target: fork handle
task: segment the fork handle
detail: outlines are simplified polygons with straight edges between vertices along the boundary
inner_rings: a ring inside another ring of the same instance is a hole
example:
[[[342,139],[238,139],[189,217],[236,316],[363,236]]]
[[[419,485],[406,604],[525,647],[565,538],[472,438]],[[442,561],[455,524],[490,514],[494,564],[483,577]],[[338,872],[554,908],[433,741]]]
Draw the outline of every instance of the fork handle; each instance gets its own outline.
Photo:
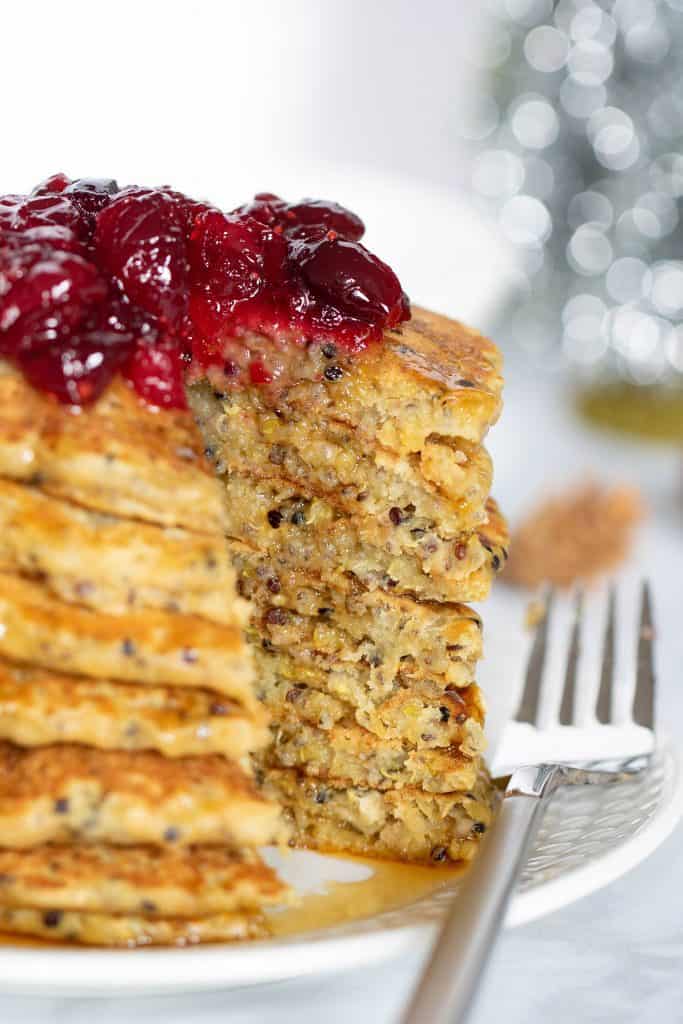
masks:
[[[484,841],[447,915],[433,947],[430,958],[407,1010],[402,1019],[402,1024],[463,1024],[469,1014],[478,985],[490,957],[495,940],[502,927],[507,907],[539,824],[545,798],[537,796],[513,795],[504,800],[494,827]]]

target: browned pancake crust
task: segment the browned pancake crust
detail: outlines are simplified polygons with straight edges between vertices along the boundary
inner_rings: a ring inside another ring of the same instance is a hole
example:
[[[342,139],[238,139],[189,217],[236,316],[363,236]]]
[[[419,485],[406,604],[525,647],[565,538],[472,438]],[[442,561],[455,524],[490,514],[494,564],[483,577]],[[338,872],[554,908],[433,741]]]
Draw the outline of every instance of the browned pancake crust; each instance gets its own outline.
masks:
[[[204,843],[234,847],[267,843],[277,836],[278,808],[266,800],[238,764],[217,755],[170,759],[153,752],[102,751],[80,746],[64,744],[26,750],[4,742],[0,744],[0,845],[18,849],[53,842],[111,843],[125,845],[151,844],[184,846]]]
[[[186,946],[206,942],[222,942],[264,938],[270,933],[261,913],[244,913],[220,914],[196,918],[151,918],[138,915],[112,915],[67,911],[0,908],[0,931],[10,934],[19,934],[51,942],[77,943],[85,945],[128,948],[163,945]]]
[[[31,387],[18,371],[0,361],[0,476],[33,482],[46,491],[99,511],[207,533],[220,533],[223,523],[223,510],[212,468],[203,455],[203,444],[190,413],[177,410],[156,411],[143,403],[121,378],[114,381],[94,405],[73,411]]]
[[[255,854],[234,852],[219,848],[199,847],[177,849],[146,847],[68,846],[47,845],[25,850],[0,849],[0,907],[64,910],[111,914],[141,914],[147,917],[193,917],[251,909],[287,900],[287,888]]]
[[[251,686],[252,670],[242,632],[237,626],[221,626],[197,617],[152,610],[147,610],[121,615],[109,615],[56,600],[42,584],[16,576],[0,573],[0,656],[56,671],[142,683],[196,686],[218,690],[249,708],[256,706]]]
[[[226,625],[243,624],[246,608],[234,596],[234,577],[223,536],[212,537],[182,529],[117,518],[88,510],[45,494],[37,488],[0,479],[0,570],[42,576],[58,597],[117,615],[146,607],[198,615]]]
[[[15,664],[0,659],[0,737],[24,747],[42,746],[60,742],[85,744],[100,749],[140,750],[153,749],[171,757],[217,753],[236,759],[267,744],[269,736],[266,712],[256,706],[248,715],[242,707],[221,694],[197,688],[156,686],[88,679]]]

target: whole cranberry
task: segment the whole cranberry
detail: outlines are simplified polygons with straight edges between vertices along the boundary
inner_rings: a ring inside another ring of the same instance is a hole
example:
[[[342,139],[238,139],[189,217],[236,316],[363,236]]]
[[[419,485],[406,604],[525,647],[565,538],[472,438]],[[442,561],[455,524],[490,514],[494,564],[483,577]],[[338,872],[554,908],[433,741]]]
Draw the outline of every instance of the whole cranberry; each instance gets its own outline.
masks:
[[[310,244],[298,244],[294,250],[294,257],[304,280],[317,298],[345,315],[370,324],[394,323],[401,319],[404,309],[405,297],[397,277],[389,267],[358,243],[340,238],[325,238]]]
[[[16,248],[26,249],[37,245],[45,257],[56,251],[76,253],[84,257],[84,249],[80,240],[74,232],[69,228],[56,225],[44,225],[46,226],[29,228],[23,231],[2,235],[2,244],[16,244]]]
[[[262,224],[272,227],[282,224],[287,206],[284,200],[272,193],[262,192],[256,194],[251,202],[243,205],[234,210],[233,214],[239,217],[250,217]]]
[[[7,247],[0,248],[0,348],[6,353],[20,349],[27,350],[61,339],[68,339],[85,320],[92,307],[103,300],[107,293],[107,286],[96,267],[77,254],[55,250],[50,251],[39,245],[30,245],[17,252]]]
[[[128,352],[126,346],[105,346],[99,337],[94,343],[91,339],[82,339],[64,344],[59,343],[20,352],[16,358],[21,369],[30,382],[36,387],[52,394],[61,402],[84,406],[94,401],[100,396],[124,362]]]
[[[168,326],[178,327],[187,310],[188,269],[184,210],[176,198],[161,190],[132,188],[119,193],[98,213],[95,234],[96,252],[101,265],[112,276],[127,299]]]
[[[348,240],[357,241],[363,236],[365,228],[361,219],[355,214],[334,202],[323,200],[304,199],[298,203],[287,205],[285,215],[289,226],[293,228],[301,226],[321,226]]]
[[[249,216],[263,224],[270,226],[279,233],[283,233],[289,236],[292,232],[297,232],[301,238],[304,233],[300,229],[310,227],[322,227],[328,230],[332,230],[343,237],[353,240],[359,240],[364,233],[364,226],[360,218],[337,203],[325,200],[304,199],[294,204],[287,203],[273,193],[258,193],[252,202],[241,207],[234,211],[238,216]]]
[[[222,311],[231,312],[238,303],[254,299],[268,285],[279,285],[284,279],[287,257],[287,247],[283,239],[268,228],[246,215],[225,214],[212,210],[198,216],[190,238],[190,260],[192,284],[214,300],[220,302]]]
[[[142,338],[155,341],[158,332],[149,323],[142,312],[133,307],[112,290],[104,301],[93,307],[79,331],[79,336],[93,345],[99,340],[104,347],[118,349],[128,347],[132,349],[133,343]]]

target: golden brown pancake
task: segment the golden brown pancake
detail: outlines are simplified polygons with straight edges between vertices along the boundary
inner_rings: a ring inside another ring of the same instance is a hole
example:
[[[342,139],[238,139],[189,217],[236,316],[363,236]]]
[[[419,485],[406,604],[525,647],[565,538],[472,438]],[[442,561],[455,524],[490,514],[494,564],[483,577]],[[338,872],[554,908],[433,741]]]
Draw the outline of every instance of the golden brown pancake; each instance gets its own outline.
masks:
[[[88,945],[130,948],[159,945],[189,946],[204,942],[223,942],[262,938],[268,935],[267,925],[260,914],[238,913],[214,915],[197,919],[179,918],[156,919],[139,915],[112,915],[54,910],[10,909],[0,909],[0,931],[34,937],[52,942],[56,941]]]
[[[231,537],[270,557],[278,570],[305,570],[334,586],[343,587],[345,574],[351,573],[368,589],[393,587],[397,592],[409,592],[423,599],[457,601],[480,600],[486,596],[493,578],[505,563],[506,525],[492,500],[486,506],[487,521],[477,530],[445,538],[412,519],[394,521],[388,514],[384,520],[359,514],[354,518],[342,515],[326,500],[303,496],[297,487],[284,481],[258,481],[234,474],[225,479],[227,502],[227,529]]]
[[[501,412],[502,356],[494,344],[476,331],[461,323],[413,306],[411,320],[385,333],[382,344],[372,345],[362,354],[350,355],[340,348],[327,360],[319,346],[292,347],[293,373],[285,372],[275,387],[259,389],[265,401],[287,421],[299,420],[318,426],[334,420],[351,426],[369,446],[379,445],[400,455],[422,451],[428,438],[434,435],[480,443]],[[247,336],[244,342],[268,353],[269,341],[258,336]],[[331,364],[343,372],[329,380],[323,373]],[[289,353],[276,353],[286,359]]]
[[[295,842],[300,845],[331,851],[345,851],[359,855],[435,863],[470,859],[475,852],[478,840],[490,825],[496,797],[485,771],[480,765],[467,790],[440,794],[428,793],[419,788],[406,788],[381,792],[375,789],[352,787],[337,779],[319,780],[308,778],[292,770],[274,770],[269,773],[269,784],[282,802],[295,829]]]
[[[409,509],[416,528],[422,520],[438,525],[440,532],[452,535],[479,524],[491,484],[492,464],[484,448],[467,441],[433,436],[426,440],[421,452],[399,455],[378,445],[369,445],[351,426],[335,421],[286,420],[282,414],[276,415],[257,389],[240,389],[222,394],[203,382],[190,390],[191,405],[219,475],[246,474],[256,479],[285,478],[308,495],[325,498],[349,515],[386,516],[392,508],[406,516]]]
[[[162,846],[223,845],[234,848],[267,843],[278,837],[278,808],[264,798],[244,771],[234,762],[217,755],[168,759],[154,752],[102,751],[76,745],[62,744],[26,750],[4,742],[0,744],[0,846],[20,849],[48,843],[111,843],[117,845],[157,844]]]
[[[251,686],[252,670],[242,632],[237,626],[222,626],[197,617],[155,610],[144,610],[121,615],[110,615],[59,601],[43,584],[0,572],[0,656],[60,672],[149,684],[169,684],[215,689],[240,702],[248,710],[256,705]]]
[[[0,479],[0,567],[4,571],[40,575],[59,598],[119,615],[143,608],[156,608],[200,616],[227,625],[243,624],[247,608],[234,595],[234,575],[222,536],[212,537],[182,529],[125,520],[85,509],[42,493],[38,488]]]
[[[201,689],[156,686],[88,679],[10,663],[0,659],[0,738],[25,747],[42,746],[63,742],[84,744],[101,749],[139,750],[154,749],[168,757],[218,753],[237,760],[268,743],[267,714],[257,706],[247,714],[244,708],[219,693]]]
[[[332,673],[322,679],[314,679],[294,669],[292,677],[288,678],[264,670],[258,673],[257,693],[269,712],[273,722],[293,723],[296,719],[323,730],[343,725],[349,728],[360,726],[382,740],[404,741],[417,749],[481,744],[480,730],[472,726],[483,726],[484,706],[480,691],[474,683],[466,687],[447,690],[437,687],[401,685],[397,681],[393,692],[383,699],[368,684],[366,700],[360,700],[352,672]]]
[[[45,845],[26,850],[0,849],[0,907],[84,912],[89,913],[142,915],[150,918],[206,916],[255,909],[287,900],[287,891],[272,869],[264,865],[256,855],[247,853],[238,854],[227,849],[203,847],[173,849],[152,847],[66,846]]]
[[[468,662],[445,648],[447,656],[442,658],[438,649],[425,659],[419,656],[420,651],[400,654],[396,651],[382,654],[374,637],[367,636],[355,642],[341,631],[335,631],[333,615],[326,615],[323,624],[310,621],[310,630],[306,629],[306,621],[285,607],[267,607],[246,632],[253,645],[257,676],[268,671],[275,671],[291,679],[323,681],[323,689],[330,689],[325,680],[334,676],[337,684],[344,687],[344,694],[360,705],[368,700],[375,702],[402,686],[414,686],[417,691],[443,689],[450,685],[467,686],[474,681],[476,662]]]
[[[277,722],[273,725],[274,741],[273,746],[254,756],[256,764],[268,771],[273,768],[297,768],[318,779],[338,778],[348,785],[384,790],[418,787],[429,793],[440,793],[471,788],[477,774],[476,755],[481,754],[484,744],[481,728],[473,719],[464,725],[469,739],[462,747],[415,749],[402,741],[379,739],[367,730],[355,725],[335,725],[325,731],[300,721]]]
[[[373,670],[373,678],[393,679],[401,662],[405,665],[411,661],[438,675],[448,677],[450,663],[461,661],[472,662],[482,656],[482,622],[474,610],[462,604],[416,601],[409,596],[381,590],[368,591],[352,578],[342,578],[340,587],[318,580],[303,569],[284,570],[267,557],[238,542],[230,542],[230,553],[238,572],[241,592],[258,606],[253,618],[254,628],[270,644],[300,648],[307,646],[338,659],[348,657],[353,661],[367,660]],[[268,621],[268,612],[275,608],[286,610],[286,622]]]
[[[50,493],[98,511],[170,526],[180,526],[203,533],[220,533],[223,523],[222,505],[212,468],[204,456],[202,442],[190,413],[177,410],[158,411],[142,402],[122,379],[116,379],[94,405],[72,410],[34,388],[7,363],[0,361],[0,476],[34,483]]]

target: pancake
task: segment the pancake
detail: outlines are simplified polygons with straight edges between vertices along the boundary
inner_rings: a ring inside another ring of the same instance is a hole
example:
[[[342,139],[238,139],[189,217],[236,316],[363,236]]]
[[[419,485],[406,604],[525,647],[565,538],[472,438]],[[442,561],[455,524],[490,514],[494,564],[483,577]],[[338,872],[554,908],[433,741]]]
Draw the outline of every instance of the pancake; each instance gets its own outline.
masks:
[[[442,677],[428,674],[420,675],[404,669],[409,663],[404,661],[396,675],[390,676],[364,662],[357,663],[338,661],[325,665],[276,649],[267,651],[262,647],[254,651],[257,670],[256,694],[263,701],[267,701],[266,690],[273,682],[316,690],[328,694],[360,714],[382,716],[388,713],[391,705],[396,712],[404,699],[414,699],[426,708],[441,704],[445,695],[451,694],[454,702],[460,705],[466,703],[475,677],[474,666],[464,662],[453,662],[453,668],[460,666],[461,674],[448,682]],[[419,717],[415,707],[411,713]]]
[[[58,941],[88,945],[130,948],[159,945],[189,946],[204,942],[226,942],[267,937],[269,931],[262,915],[245,913],[222,914],[196,919],[175,918],[157,919],[132,915],[113,915],[53,910],[13,909],[0,909],[0,931],[28,936],[53,942]]]
[[[464,726],[468,739],[461,747],[416,749],[396,740],[380,740],[370,732],[356,725],[335,725],[325,731],[298,720],[273,724],[274,741],[272,747],[254,755],[256,765],[268,771],[273,768],[296,768],[317,779],[339,778],[349,785],[382,790],[418,787],[429,793],[439,793],[470,788],[474,783],[477,771],[476,756],[481,753],[484,745],[482,730],[475,720],[468,720]]]
[[[381,740],[399,740],[409,743],[417,749],[458,745],[472,743],[471,722],[483,725],[485,707],[477,685],[447,690],[434,686],[431,692],[427,685],[419,688],[396,681],[394,689],[382,700],[369,685],[367,698],[358,706],[345,697],[354,692],[355,681],[352,673],[332,673],[321,681],[295,672],[292,678],[284,678],[275,673],[259,672],[256,695],[264,702],[273,722],[292,722],[297,719],[324,730],[343,724],[349,727],[360,726]]]
[[[248,652],[241,630],[235,626],[221,626],[196,617],[154,610],[131,612],[124,615],[109,615],[62,602],[53,596],[41,583],[0,572],[0,657],[62,672],[148,684],[169,684],[216,689],[249,708],[256,706],[251,687],[252,671]]]
[[[486,596],[494,576],[503,567],[507,554],[506,527],[493,500],[487,503],[487,522],[475,532],[464,533],[452,538],[441,537],[424,522],[413,517],[394,522],[389,515],[383,521],[359,514],[355,517],[343,516],[326,500],[302,496],[296,486],[283,481],[258,481],[235,474],[225,478],[228,535],[271,558],[278,570],[302,569],[336,586],[343,573],[350,572],[368,589],[392,587],[427,599],[458,601],[481,600]]]
[[[254,853],[237,854],[226,849],[202,847],[177,849],[145,847],[115,848],[104,846],[60,846],[46,845],[27,850],[0,849],[0,907],[45,910],[76,911],[89,913],[142,915],[147,918],[195,917],[249,910],[287,901],[287,888]]]
[[[339,586],[319,580],[301,569],[291,570],[276,566],[272,559],[238,542],[230,542],[229,547],[232,560],[237,570],[240,591],[259,607],[252,621],[255,630],[271,643],[277,643],[277,636],[285,638],[290,627],[289,643],[305,645],[340,659],[349,651],[353,661],[363,657],[376,669],[382,667],[389,677],[395,676],[401,662],[420,664],[425,670],[447,677],[451,662],[477,660],[482,655],[482,636],[481,619],[475,611],[463,604],[417,601],[393,591],[367,590],[352,577],[340,576],[335,581]],[[283,626],[267,622],[267,613],[272,608],[287,609],[287,623]]]
[[[226,625],[243,624],[247,609],[234,595],[234,577],[222,535],[215,538],[181,529],[119,519],[82,508],[42,493],[38,488],[0,479],[0,568],[5,571],[39,574],[57,597],[117,615],[141,608],[154,608],[201,616]]]
[[[46,492],[105,513],[217,535],[223,528],[223,507],[212,469],[203,454],[203,445],[190,412],[176,410],[157,410],[144,404],[123,380],[117,378],[94,405],[72,410],[34,388],[10,365],[0,360],[0,476],[33,483]]]
[[[278,807],[264,798],[244,771],[235,763],[217,755],[168,759],[154,752],[101,751],[74,745],[62,744],[25,750],[8,743],[0,743],[0,846],[20,849],[48,843],[108,843],[119,845],[157,844],[162,846],[223,845],[234,848],[271,842],[278,836]]]
[[[349,355],[343,348],[289,346],[287,352],[263,336],[247,334],[240,342],[254,349],[267,364],[272,353],[273,362],[292,361],[292,368],[277,374],[274,387],[259,387],[264,400],[287,421],[299,420],[321,426],[334,419],[355,429],[360,445],[381,446],[400,455],[422,451],[428,438],[434,435],[480,443],[501,412],[502,356],[494,344],[476,331],[456,321],[413,306],[411,320],[385,332],[382,344],[370,345],[364,353]],[[323,375],[332,366],[336,367],[334,374]]]
[[[464,440],[430,437],[421,451],[402,456],[360,440],[350,426],[335,421],[285,420],[280,410],[278,415],[262,400],[261,391],[241,389],[226,393],[217,392],[206,382],[190,389],[190,401],[218,474],[246,473],[255,479],[286,478],[306,494],[327,498],[349,515],[386,516],[391,509],[411,509],[416,520],[429,520],[451,535],[480,524],[492,481],[492,462],[484,449]]]
[[[79,743],[102,749],[140,750],[153,748],[168,757],[219,753],[236,760],[266,744],[269,737],[266,714],[256,707],[247,715],[242,707],[224,696],[207,690],[145,685],[98,680],[96,684],[81,677],[57,674],[0,660],[0,738],[25,747],[41,746],[57,743]]]
[[[296,630],[290,627],[288,618],[280,626],[281,616],[287,616],[286,610],[277,608],[268,610],[263,617],[267,621],[260,631],[257,626],[247,629],[247,635],[253,644],[257,674],[273,670],[293,680],[313,680],[325,690],[329,690],[326,680],[334,678],[335,689],[342,688],[344,698],[359,706],[382,700],[401,687],[412,685],[418,693],[426,692],[433,693],[451,686],[464,687],[474,682],[476,663],[454,658],[443,666],[444,674],[434,671],[420,659],[408,655],[384,660],[374,651],[369,641],[348,648],[340,647],[337,653],[318,651],[316,640],[319,633],[328,638],[327,622],[315,633],[310,648],[305,642],[293,641],[288,645],[283,638]]]
[[[491,823],[496,797],[485,771],[479,768],[479,774],[473,776],[470,790],[439,794],[428,793],[416,788],[381,791],[348,786],[339,780],[317,780],[305,777],[292,770],[269,772],[269,784],[283,805],[294,830],[294,843],[326,851],[343,851],[358,855],[433,863],[468,860],[475,854],[479,840]]]

